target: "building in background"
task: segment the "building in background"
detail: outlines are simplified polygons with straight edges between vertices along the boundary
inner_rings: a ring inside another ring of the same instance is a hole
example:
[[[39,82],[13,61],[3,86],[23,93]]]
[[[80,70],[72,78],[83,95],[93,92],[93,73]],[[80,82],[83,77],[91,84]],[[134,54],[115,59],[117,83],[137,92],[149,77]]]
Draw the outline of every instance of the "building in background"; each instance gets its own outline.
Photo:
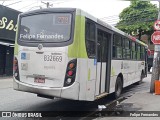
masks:
[[[13,63],[14,47],[15,37],[17,26],[17,21],[18,15],[20,12],[4,6],[0,5],[0,76],[6,75],[7,76],[12,75]]]

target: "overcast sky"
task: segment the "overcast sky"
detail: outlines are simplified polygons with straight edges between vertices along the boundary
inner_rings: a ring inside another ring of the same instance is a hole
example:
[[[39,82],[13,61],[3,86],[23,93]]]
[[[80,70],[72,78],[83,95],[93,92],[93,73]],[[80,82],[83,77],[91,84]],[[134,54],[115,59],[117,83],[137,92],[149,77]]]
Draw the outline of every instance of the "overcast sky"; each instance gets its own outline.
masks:
[[[130,1],[111,0],[42,0],[44,2],[49,2],[54,5],[51,7],[73,7],[80,8],[98,18],[100,18],[108,22],[114,23],[117,22],[119,13],[125,8],[129,6],[130,5]],[[7,5],[5,6],[9,5],[8,7],[10,7],[17,10],[24,12],[30,10],[37,9],[41,8],[38,6],[40,6],[44,8],[47,6],[45,4],[41,3],[41,0],[4,0],[0,0],[0,4]],[[151,3],[158,4],[158,2],[157,2],[153,2]],[[10,5],[11,3],[13,5]],[[13,4],[14,3],[16,4]],[[111,16],[113,17],[110,17]]]

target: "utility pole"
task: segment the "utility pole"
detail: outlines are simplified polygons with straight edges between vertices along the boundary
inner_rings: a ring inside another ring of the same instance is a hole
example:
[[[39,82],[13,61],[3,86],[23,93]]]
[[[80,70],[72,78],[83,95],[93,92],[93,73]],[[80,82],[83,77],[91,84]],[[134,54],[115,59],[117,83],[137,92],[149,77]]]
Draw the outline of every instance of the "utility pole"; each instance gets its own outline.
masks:
[[[153,64],[152,74],[151,81],[150,89],[150,93],[154,93],[155,91],[155,85],[154,84],[155,80],[159,80],[160,74],[160,45],[156,45],[155,43],[154,53]],[[156,20],[160,20],[160,2],[159,0],[159,4],[158,19]]]
[[[48,2],[46,2],[46,3],[42,1],[40,2],[46,4],[46,7],[49,8],[51,6],[53,6],[53,4],[51,4]]]
[[[4,4],[5,0],[3,0],[2,6]]]

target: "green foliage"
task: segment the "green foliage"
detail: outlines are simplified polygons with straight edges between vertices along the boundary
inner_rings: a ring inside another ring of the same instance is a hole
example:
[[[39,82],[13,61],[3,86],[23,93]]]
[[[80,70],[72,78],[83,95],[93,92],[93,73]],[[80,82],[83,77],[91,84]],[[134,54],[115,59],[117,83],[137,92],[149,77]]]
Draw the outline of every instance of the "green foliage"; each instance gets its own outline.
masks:
[[[156,19],[157,19],[158,15],[158,8],[156,7],[157,6],[152,4],[148,1],[131,1],[131,5],[123,10],[120,14],[119,16],[120,20],[116,27],[127,33],[132,35],[136,35],[148,33],[152,33],[150,32],[153,31],[153,24]],[[136,32],[139,31],[139,33]]]

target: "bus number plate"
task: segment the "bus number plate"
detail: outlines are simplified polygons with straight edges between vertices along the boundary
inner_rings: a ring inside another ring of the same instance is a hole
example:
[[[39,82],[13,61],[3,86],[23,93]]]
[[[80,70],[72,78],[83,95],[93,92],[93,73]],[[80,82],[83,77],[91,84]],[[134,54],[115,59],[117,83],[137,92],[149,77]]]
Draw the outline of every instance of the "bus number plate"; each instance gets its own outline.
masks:
[[[34,80],[35,83],[45,83],[45,78],[40,78],[36,77]]]
[[[44,61],[51,61],[62,62],[62,56],[58,56],[50,55],[44,55]]]

